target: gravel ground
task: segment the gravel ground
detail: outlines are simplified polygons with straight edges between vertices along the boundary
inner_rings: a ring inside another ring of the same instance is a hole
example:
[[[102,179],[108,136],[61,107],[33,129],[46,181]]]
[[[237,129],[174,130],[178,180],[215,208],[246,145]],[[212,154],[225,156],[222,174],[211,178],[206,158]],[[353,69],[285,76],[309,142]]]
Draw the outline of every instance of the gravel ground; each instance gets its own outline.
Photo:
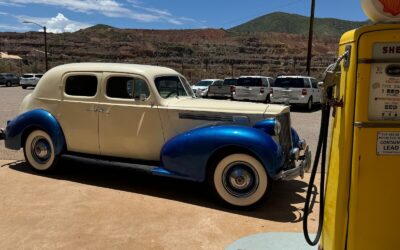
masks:
[[[298,132],[301,138],[304,138],[310,146],[311,151],[314,154],[318,140],[321,110],[316,110],[312,112],[305,112],[298,108],[294,108],[291,113],[292,125]],[[19,106],[24,97],[28,94],[32,92],[32,90],[24,90],[19,87],[14,87],[8,88],[4,87],[0,87],[0,127],[5,127],[7,120],[13,119],[18,113]],[[0,143],[0,159],[7,160],[19,160],[23,159],[23,155],[22,151],[14,151],[5,149],[3,140]]]

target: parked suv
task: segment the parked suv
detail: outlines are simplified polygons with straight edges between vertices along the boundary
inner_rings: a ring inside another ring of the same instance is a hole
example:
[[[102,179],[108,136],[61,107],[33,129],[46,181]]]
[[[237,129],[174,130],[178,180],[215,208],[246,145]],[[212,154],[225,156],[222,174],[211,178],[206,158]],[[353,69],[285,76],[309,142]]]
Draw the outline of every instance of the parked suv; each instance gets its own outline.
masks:
[[[26,89],[28,87],[35,87],[39,81],[43,74],[38,74],[30,73],[28,74],[24,74],[20,79],[20,84],[23,89]]]
[[[220,79],[205,79],[200,81],[191,87],[196,96],[199,97],[208,97],[208,94],[209,86],[216,85],[222,85],[223,81]]]
[[[271,97],[271,103],[284,103],[288,104],[301,105],[305,106],[307,110],[312,110],[314,104],[321,102],[321,91],[318,87],[318,81],[314,78],[306,76],[280,76],[275,80]]]
[[[232,94],[234,90],[234,86],[236,86],[237,82],[237,78],[225,78],[222,84],[215,84],[209,87],[208,94],[209,97],[212,98],[222,98],[226,99],[228,98],[232,98]]]
[[[12,73],[0,73],[0,85],[4,85],[8,87],[11,87],[13,85],[19,85],[19,79],[16,74]]]
[[[269,103],[270,101],[270,97],[271,87],[274,81],[274,79],[270,77],[258,76],[240,76],[237,83],[232,96],[234,100],[238,100],[255,101]]]

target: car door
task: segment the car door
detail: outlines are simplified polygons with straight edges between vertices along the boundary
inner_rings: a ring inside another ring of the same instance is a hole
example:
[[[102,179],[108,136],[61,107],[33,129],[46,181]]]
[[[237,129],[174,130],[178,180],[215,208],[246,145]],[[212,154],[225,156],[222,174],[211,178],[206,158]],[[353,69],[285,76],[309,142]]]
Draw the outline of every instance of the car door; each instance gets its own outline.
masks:
[[[68,151],[91,154],[99,154],[98,121],[99,116],[97,111],[97,107],[100,89],[100,84],[102,76],[102,73],[80,72],[72,72],[64,75],[62,79],[62,85],[63,90],[61,96],[61,102],[58,108],[57,118],[63,130],[67,146]]]
[[[159,161],[160,151],[164,143],[164,137],[159,112],[147,80],[143,77],[137,75],[117,73],[103,73],[102,95],[99,105],[99,132],[100,150],[102,155],[152,161]]]

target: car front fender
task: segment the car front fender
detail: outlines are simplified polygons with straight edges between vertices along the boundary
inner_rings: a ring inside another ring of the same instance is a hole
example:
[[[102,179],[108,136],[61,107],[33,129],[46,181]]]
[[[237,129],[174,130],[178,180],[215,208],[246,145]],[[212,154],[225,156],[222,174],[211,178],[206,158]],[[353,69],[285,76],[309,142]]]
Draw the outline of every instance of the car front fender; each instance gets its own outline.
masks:
[[[24,135],[31,130],[40,129],[48,133],[53,141],[56,155],[59,155],[65,148],[65,139],[61,127],[56,119],[52,114],[45,110],[39,109],[29,111],[21,114],[14,119],[8,122],[7,127],[5,133],[5,144],[6,148],[15,150],[19,150],[23,145]]]
[[[269,175],[273,178],[277,175],[283,164],[283,156],[281,147],[274,140],[271,136],[258,129],[250,127],[229,125],[217,125],[190,130],[171,139],[163,146],[161,153],[161,161],[164,168],[176,174],[195,181],[201,182],[205,180],[208,163],[212,156],[218,152],[223,152],[224,148],[241,148],[245,151],[248,151],[257,157],[266,169]]]

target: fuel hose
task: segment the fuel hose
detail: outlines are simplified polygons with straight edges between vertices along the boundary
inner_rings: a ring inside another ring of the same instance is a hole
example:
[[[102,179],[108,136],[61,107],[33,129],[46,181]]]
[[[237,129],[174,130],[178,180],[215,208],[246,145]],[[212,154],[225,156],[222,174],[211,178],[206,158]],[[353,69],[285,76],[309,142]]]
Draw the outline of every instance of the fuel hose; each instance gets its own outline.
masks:
[[[325,182],[326,162],[326,158],[328,138],[329,125],[330,117],[330,105],[327,103],[323,103],[321,106],[322,112],[319,138],[315,157],[313,165],[311,172],[310,180],[307,191],[304,209],[303,228],[304,235],[306,240],[309,245],[314,246],[318,244],[320,238],[322,233],[324,214],[324,198]],[[320,156],[321,158],[321,177],[319,190],[320,194],[319,220],[318,227],[315,239],[313,241],[309,235],[308,224],[308,217],[310,213],[311,198],[313,193],[314,187],[315,179],[317,172]],[[328,97],[332,97],[332,87],[330,87],[327,92],[328,92]]]

